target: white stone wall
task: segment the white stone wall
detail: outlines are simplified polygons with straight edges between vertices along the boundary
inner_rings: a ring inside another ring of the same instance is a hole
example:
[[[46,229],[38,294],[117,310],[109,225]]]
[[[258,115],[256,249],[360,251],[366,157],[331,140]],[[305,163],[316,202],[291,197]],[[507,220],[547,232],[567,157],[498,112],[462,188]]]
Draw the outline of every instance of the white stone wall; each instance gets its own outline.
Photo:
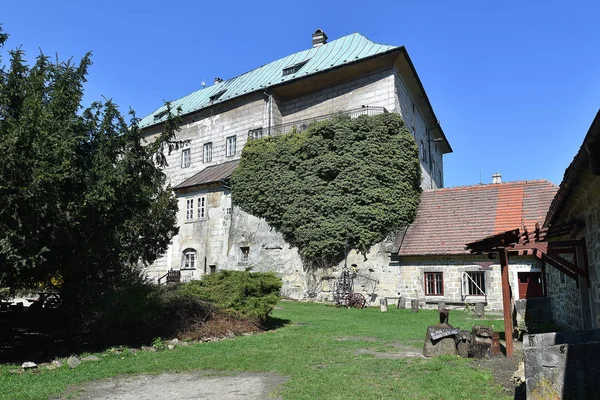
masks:
[[[250,95],[185,117],[177,139],[190,141],[187,147],[191,152],[191,166],[186,168],[181,167],[182,148],[166,156],[169,165],[165,170],[171,185],[175,186],[209,166],[239,158],[250,129],[262,127],[266,135],[269,126],[325,115],[366,106],[379,106],[402,114],[409,129],[414,134],[422,154],[423,188],[443,187],[443,180],[430,179],[425,124],[420,111],[413,103],[412,98],[398,73],[393,68],[367,74],[350,81],[322,89],[301,97],[282,100],[273,95],[261,93]],[[200,268],[196,271],[185,271],[184,278],[197,279],[204,273],[205,256],[207,265],[216,265],[218,269],[243,269],[250,266],[258,270],[272,270],[281,273],[284,280],[284,295],[294,298],[315,297],[330,301],[332,280],[326,278],[338,275],[340,266],[333,269],[313,271],[302,263],[296,249],[290,248],[279,234],[275,232],[263,221],[233,208],[233,218],[223,213],[232,199],[217,186],[195,193],[179,195],[178,223],[180,230],[166,254],[155,262],[148,270],[149,275],[156,278],[165,274],[169,268],[180,269],[183,249],[190,248],[196,249]],[[398,268],[389,266],[389,241],[374,246],[366,257],[354,253],[349,256],[349,264],[356,262],[363,272],[357,280],[357,286],[366,293],[377,292],[381,296],[397,296]],[[207,194],[211,207],[208,217],[204,221],[185,222],[185,199],[196,195]],[[225,157],[226,137],[236,135],[236,155]],[[203,160],[203,145],[212,141],[212,161]],[[250,247],[249,262],[240,263],[241,246]],[[437,166],[442,167],[440,152],[431,152]],[[159,131],[160,127],[153,127],[146,130],[149,138]]]
[[[214,110],[206,110],[185,118],[176,139],[190,142],[184,148],[174,151],[170,154],[166,154],[168,166],[164,171],[168,178],[171,186],[175,186],[199,172],[207,167],[240,158],[242,150],[248,138],[248,130],[256,128],[265,127],[268,122],[268,116],[269,104],[266,100],[266,96],[259,94],[246,97],[238,102],[230,105],[225,104],[217,106]],[[236,136],[236,153],[231,157],[226,157],[226,139],[231,136]],[[183,150],[189,148],[191,152],[191,167],[182,168],[181,159]],[[203,145],[212,141],[212,161],[203,160]],[[150,128],[148,133],[152,133],[158,128]]]
[[[434,131],[427,132],[427,126],[423,117],[423,111],[419,109],[418,104],[409,91],[403,79],[394,68],[393,72],[395,99],[395,109],[402,115],[406,125],[413,135],[418,145],[421,162],[422,178],[422,188],[425,189],[443,188],[443,156],[436,143],[432,141]]]
[[[337,112],[369,106],[385,107],[389,112],[394,111],[395,103],[394,81],[392,70],[385,70],[369,74],[353,80],[319,90],[303,96],[281,102],[282,123],[286,123],[330,114]]]

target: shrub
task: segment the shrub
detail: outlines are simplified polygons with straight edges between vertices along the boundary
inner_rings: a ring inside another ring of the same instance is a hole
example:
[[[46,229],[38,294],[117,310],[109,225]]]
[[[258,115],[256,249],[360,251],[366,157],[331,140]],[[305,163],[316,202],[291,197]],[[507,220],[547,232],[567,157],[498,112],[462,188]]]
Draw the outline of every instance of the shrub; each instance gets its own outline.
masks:
[[[279,300],[279,294],[281,287],[281,280],[275,273],[267,273],[243,271],[221,271],[215,274],[206,275],[202,280],[187,282],[178,289],[181,294],[190,294],[223,310],[227,315],[250,319],[258,323],[263,322]]]

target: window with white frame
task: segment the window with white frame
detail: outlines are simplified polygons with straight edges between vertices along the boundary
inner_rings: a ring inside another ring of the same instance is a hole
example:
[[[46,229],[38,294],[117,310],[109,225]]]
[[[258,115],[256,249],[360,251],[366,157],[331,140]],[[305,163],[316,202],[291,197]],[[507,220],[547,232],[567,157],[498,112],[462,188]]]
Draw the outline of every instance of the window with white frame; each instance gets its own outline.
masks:
[[[208,142],[210,143],[205,143],[203,146],[203,162],[207,163],[212,161],[212,142]]]
[[[190,198],[186,200],[186,221],[192,221],[194,218],[194,199],[192,198]]]
[[[202,218],[206,218],[206,196],[202,196],[197,198],[197,218],[202,219]]]
[[[468,271],[463,273],[463,283],[462,281],[463,296],[471,295],[474,296],[486,296],[486,280],[485,271]]]
[[[196,267],[196,262],[197,258],[196,254],[196,250],[192,249],[185,249],[183,253],[182,265],[182,269],[195,269]]]
[[[226,157],[230,157],[235,156],[236,152],[236,136],[231,136],[226,138]]]
[[[436,295],[436,296],[444,294],[443,285],[443,272],[425,272],[424,277],[425,295],[430,295],[428,296]]]
[[[184,149],[182,150],[181,163],[181,168],[185,168],[190,167],[191,159],[191,150],[189,149]]]

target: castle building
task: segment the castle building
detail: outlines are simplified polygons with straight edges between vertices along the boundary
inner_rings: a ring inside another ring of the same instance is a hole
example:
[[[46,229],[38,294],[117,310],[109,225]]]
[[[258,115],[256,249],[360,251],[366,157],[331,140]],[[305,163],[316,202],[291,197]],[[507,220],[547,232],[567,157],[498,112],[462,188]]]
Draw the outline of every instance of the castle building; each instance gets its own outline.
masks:
[[[180,230],[165,255],[148,268],[148,275],[160,282],[169,270],[180,270],[182,279],[195,279],[220,269],[243,269],[250,266],[257,270],[273,270],[281,274],[284,282],[283,294],[295,298],[311,297],[327,290],[320,278],[305,270],[296,249],[290,247],[265,221],[243,212],[232,204],[228,181],[239,160],[243,147],[248,140],[305,129],[309,124],[342,113],[351,117],[391,112],[400,113],[419,148],[423,189],[443,188],[443,155],[453,151],[435,114],[414,66],[405,48],[375,43],[358,33],[351,34],[329,42],[326,33],[318,29],[312,36],[312,47],[292,54],[230,79],[215,79],[214,84],[172,102],[173,109],[181,109],[183,123],[176,139],[188,142],[183,148],[168,155],[165,172],[178,200],[178,223]],[[146,140],[150,140],[163,130],[167,107],[163,106],[140,121]],[[389,245],[374,246],[373,267],[389,268]],[[389,282],[383,291],[395,293],[398,279],[386,279],[388,272],[397,277],[397,271],[383,271],[378,280]]]

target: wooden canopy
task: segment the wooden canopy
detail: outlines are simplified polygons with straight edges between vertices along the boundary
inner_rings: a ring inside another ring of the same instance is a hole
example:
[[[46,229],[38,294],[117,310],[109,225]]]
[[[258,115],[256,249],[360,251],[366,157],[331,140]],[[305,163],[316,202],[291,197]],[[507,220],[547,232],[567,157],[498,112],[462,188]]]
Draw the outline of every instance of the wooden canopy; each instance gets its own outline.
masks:
[[[500,259],[502,278],[502,288],[506,347],[506,356],[512,356],[513,352],[512,334],[513,330],[510,297],[510,288],[508,278],[508,265],[509,255],[532,255],[547,264],[556,268],[574,280],[579,284],[578,276],[582,276],[586,281],[588,288],[590,284],[588,269],[587,251],[584,239],[555,241],[548,242],[548,239],[563,237],[575,237],[583,226],[579,222],[560,226],[548,228],[541,228],[536,224],[535,229],[531,232],[524,226],[523,231],[516,229],[487,237],[478,241],[466,244],[466,249],[473,254],[498,254]],[[572,255],[572,262],[560,255],[567,254]],[[578,250],[582,252],[582,259],[577,258]]]

